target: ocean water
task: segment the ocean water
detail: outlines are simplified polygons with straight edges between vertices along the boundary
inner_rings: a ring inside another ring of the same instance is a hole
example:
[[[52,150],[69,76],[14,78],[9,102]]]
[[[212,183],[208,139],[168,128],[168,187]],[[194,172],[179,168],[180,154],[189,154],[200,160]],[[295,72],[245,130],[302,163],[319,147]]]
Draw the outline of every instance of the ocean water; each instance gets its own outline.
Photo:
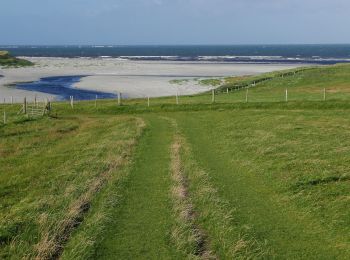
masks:
[[[56,77],[49,77],[43,78],[38,81],[33,82],[29,83],[24,83],[16,84],[16,88],[26,90],[33,91],[37,91],[49,94],[56,95],[58,100],[69,100],[70,96],[73,96],[75,100],[95,100],[96,96],[100,99],[115,98],[116,96],[115,94],[96,91],[92,91],[88,90],[73,88],[73,84],[79,82],[83,76],[60,76]]]
[[[17,56],[38,57],[112,57],[121,59],[138,60],[159,60],[182,61],[202,61],[248,63],[304,63],[327,64],[332,64],[340,62],[350,62],[350,44],[320,45],[221,45],[213,46],[198,45],[168,46],[124,46],[102,45],[80,46],[0,46],[0,49],[8,50],[13,54]]]

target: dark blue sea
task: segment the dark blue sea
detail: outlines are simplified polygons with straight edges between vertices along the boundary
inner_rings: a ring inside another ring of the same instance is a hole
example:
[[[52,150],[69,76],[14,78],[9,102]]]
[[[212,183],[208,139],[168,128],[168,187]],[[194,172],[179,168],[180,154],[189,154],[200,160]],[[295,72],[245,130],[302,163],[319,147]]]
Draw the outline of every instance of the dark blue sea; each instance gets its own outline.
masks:
[[[301,63],[324,64],[332,64],[342,62],[350,62],[350,44],[340,44],[326,45],[316,44],[314,45],[215,45],[197,45],[169,46],[125,46],[103,45],[79,46],[0,46],[0,49],[10,50],[12,54],[17,56],[40,57],[110,57],[133,60],[159,60],[182,61],[202,61],[225,62],[248,63]]]

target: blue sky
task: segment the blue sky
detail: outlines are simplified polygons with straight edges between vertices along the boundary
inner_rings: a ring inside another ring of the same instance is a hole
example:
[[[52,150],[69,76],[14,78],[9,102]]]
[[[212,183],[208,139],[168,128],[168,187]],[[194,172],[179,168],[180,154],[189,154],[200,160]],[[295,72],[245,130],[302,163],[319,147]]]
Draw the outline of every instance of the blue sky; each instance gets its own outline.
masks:
[[[0,29],[1,33],[0,44],[140,44],[244,44],[309,43],[350,43],[349,27],[350,23],[350,0],[344,0],[1,0]]]

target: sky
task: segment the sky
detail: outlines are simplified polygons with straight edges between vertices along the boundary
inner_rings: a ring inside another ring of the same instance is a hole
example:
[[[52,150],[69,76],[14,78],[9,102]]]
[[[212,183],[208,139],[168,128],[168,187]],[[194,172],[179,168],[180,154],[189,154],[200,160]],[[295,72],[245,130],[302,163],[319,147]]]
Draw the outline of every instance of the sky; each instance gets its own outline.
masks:
[[[345,0],[1,0],[0,31],[0,45],[14,45],[25,44],[30,45],[99,44],[127,45],[156,44],[173,45],[182,44],[265,44],[326,43],[350,43],[350,35],[349,31],[350,21],[350,0]]]

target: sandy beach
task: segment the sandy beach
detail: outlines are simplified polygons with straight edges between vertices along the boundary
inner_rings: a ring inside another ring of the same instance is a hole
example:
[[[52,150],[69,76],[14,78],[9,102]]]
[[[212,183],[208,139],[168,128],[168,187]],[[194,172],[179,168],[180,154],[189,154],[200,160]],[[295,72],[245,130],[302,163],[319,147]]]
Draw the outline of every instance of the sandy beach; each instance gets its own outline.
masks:
[[[299,65],[271,64],[241,64],[225,63],[203,62],[183,62],[161,61],[134,61],[109,58],[25,58],[35,63],[35,66],[23,68],[4,68],[0,69],[0,89],[0,100],[9,102],[12,96],[15,102],[20,102],[25,96],[30,100],[36,96],[39,98],[55,98],[55,96],[39,92],[21,90],[8,86],[21,82],[30,82],[39,80],[40,78],[54,76],[63,76],[86,75],[82,80],[74,85],[74,87],[84,89],[115,93],[120,92],[129,98],[136,98],[148,96],[153,97],[174,95],[177,91],[180,95],[193,94],[206,91],[211,87],[199,85],[195,79],[209,77],[218,77],[250,75],[298,67]],[[182,84],[172,84],[170,81],[176,79],[190,79]]]

